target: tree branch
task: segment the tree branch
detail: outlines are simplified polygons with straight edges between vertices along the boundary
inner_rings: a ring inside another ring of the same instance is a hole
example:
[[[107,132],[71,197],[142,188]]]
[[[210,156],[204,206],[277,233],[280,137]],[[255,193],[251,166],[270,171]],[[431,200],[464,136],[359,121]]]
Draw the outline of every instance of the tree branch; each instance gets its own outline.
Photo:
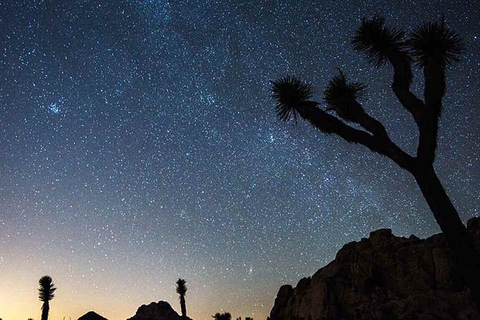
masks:
[[[382,124],[365,113],[358,120],[358,124],[373,133],[371,134],[362,130],[358,130],[346,124],[339,119],[325,112],[317,107],[318,103],[314,102],[304,104],[297,109],[301,117],[309,121],[314,127],[327,134],[337,134],[348,142],[353,143],[362,144],[372,151],[384,156],[387,156],[401,167],[411,172],[415,166],[415,159],[406,153],[391,141],[387,134],[385,129]]]
[[[411,59],[406,52],[398,51],[393,51],[388,54],[388,59],[394,70],[392,88],[396,96],[407,111],[411,113],[418,125],[421,115],[424,105],[423,101],[416,97],[410,90],[413,77],[411,67]]]
[[[440,58],[435,59],[429,59],[429,60],[424,67],[425,89],[424,93],[425,107],[419,123],[419,130],[420,134],[417,155],[420,161],[426,163],[433,163],[435,159],[435,155],[437,146],[438,134],[438,124],[442,109],[442,102],[445,92],[446,85],[445,78],[445,68]]]
[[[390,140],[387,132],[383,124],[374,118],[367,114],[357,101],[353,101],[352,106],[348,107],[356,110],[360,110],[358,112],[354,113],[350,120],[351,121],[358,124],[378,138]]]

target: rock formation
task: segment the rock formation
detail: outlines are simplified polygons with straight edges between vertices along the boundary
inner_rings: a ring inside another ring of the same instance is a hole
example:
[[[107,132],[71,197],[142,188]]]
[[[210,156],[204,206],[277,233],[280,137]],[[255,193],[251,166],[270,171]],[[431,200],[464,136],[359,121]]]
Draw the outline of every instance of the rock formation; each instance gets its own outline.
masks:
[[[441,233],[424,240],[411,236],[407,238],[393,236],[390,229],[381,229],[371,233],[369,238],[347,244],[338,252],[334,261],[317,271],[312,277],[301,279],[295,288],[289,285],[281,286],[270,315],[271,320],[331,320],[346,319],[350,320],[397,319],[408,320],[421,319],[429,320],[480,319],[480,313],[475,307],[469,290],[463,286],[462,280],[453,267],[451,256]],[[467,225],[469,232],[480,251],[480,218],[472,218]]]
[[[89,312],[77,319],[80,320],[107,320],[107,319],[92,311]]]
[[[127,320],[192,320],[188,317],[182,318],[170,305],[170,304],[164,301],[160,301],[157,303],[153,302],[148,305],[143,305],[139,307],[135,315]]]

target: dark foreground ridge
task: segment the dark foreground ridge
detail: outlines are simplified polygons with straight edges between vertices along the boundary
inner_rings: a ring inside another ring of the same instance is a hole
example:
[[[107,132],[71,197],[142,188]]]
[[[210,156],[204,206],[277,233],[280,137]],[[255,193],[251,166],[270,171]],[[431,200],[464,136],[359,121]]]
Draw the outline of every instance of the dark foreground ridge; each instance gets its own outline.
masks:
[[[441,233],[424,240],[413,236],[407,238],[394,236],[390,229],[381,229],[371,233],[369,238],[347,244],[338,252],[334,261],[318,271],[311,277],[301,279],[295,289],[290,285],[281,286],[270,315],[271,320],[320,319],[326,320],[349,319],[362,320],[385,319],[444,319],[480,319],[480,314],[476,308],[470,290],[465,287],[461,277],[453,267],[451,254]],[[480,218],[474,218],[468,221],[468,233],[474,240],[477,250],[480,250]]]
[[[157,302],[159,303],[153,302],[148,305],[143,305],[139,307],[135,315],[127,320],[191,320],[190,318],[181,316],[172,308],[168,302],[162,301]]]

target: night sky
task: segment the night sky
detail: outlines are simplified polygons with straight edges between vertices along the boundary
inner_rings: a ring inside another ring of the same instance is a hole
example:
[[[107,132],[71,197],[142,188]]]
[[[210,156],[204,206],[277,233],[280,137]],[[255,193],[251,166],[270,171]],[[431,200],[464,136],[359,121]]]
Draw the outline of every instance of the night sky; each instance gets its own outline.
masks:
[[[350,47],[350,38],[364,16],[385,15],[388,25],[410,29],[423,21],[433,21],[445,14],[447,23],[463,37],[467,48],[463,61],[448,71],[448,89],[442,118],[436,167],[463,220],[480,215],[480,128],[480,4],[477,0],[447,1],[267,1],[66,0],[0,1],[0,316],[5,320],[39,318],[41,305],[37,297],[38,278],[50,274],[58,288],[51,305],[51,319],[75,318],[92,309],[110,319],[124,319],[133,315],[141,304],[167,299],[178,312],[180,308],[174,286],[179,277],[187,279],[187,312],[196,320],[210,319],[215,312],[228,311],[234,316],[252,316],[257,320],[266,319],[281,284],[294,284],[328,263],[345,243],[363,238],[377,228],[391,228],[396,235],[426,237],[439,230],[413,179],[389,160],[333,136],[324,136],[302,121],[283,123],[276,118],[269,81],[290,73],[314,84],[320,101],[323,88],[339,66],[354,80],[369,84],[365,109],[384,122],[393,140],[413,155],[418,137],[414,122],[395,99],[390,89],[391,68],[376,69]],[[421,96],[421,72],[417,69],[415,91]]]

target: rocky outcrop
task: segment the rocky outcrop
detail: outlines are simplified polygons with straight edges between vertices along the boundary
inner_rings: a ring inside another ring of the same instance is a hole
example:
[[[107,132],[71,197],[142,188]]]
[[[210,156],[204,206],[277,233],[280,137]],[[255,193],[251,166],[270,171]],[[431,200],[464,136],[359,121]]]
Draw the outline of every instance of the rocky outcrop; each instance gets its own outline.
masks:
[[[450,253],[441,234],[435,235],[425,240],[413,236],[406,238],[394,236],[390,229],[381,229],[371,233],[369,238],[347,244],[337,254],[335,260],[315,273],[312,277],[301,279],[295,288],[289,285],[281,286],[270,315],[271,320],[324,320],[353,319],[357,320],[396,319],[408,320],[421,319],[428,320],[432,319],[455,320],[480,319],[480,315],[474,304],[470,291],[464,286],[453,265]],[[472,218],[467,225],[467,229],[480,249],[480,218]]]
[[[107,320],[107,319],[92,311],[89,312],[77,319],[80,320]]]
[[[143,305],[139,307],[135,315],[127,320],[192,320],[187,317],[182,317],[172,308],[168,302],[163,301],[159,301],[158,303],[153,302],[148,305]]]

